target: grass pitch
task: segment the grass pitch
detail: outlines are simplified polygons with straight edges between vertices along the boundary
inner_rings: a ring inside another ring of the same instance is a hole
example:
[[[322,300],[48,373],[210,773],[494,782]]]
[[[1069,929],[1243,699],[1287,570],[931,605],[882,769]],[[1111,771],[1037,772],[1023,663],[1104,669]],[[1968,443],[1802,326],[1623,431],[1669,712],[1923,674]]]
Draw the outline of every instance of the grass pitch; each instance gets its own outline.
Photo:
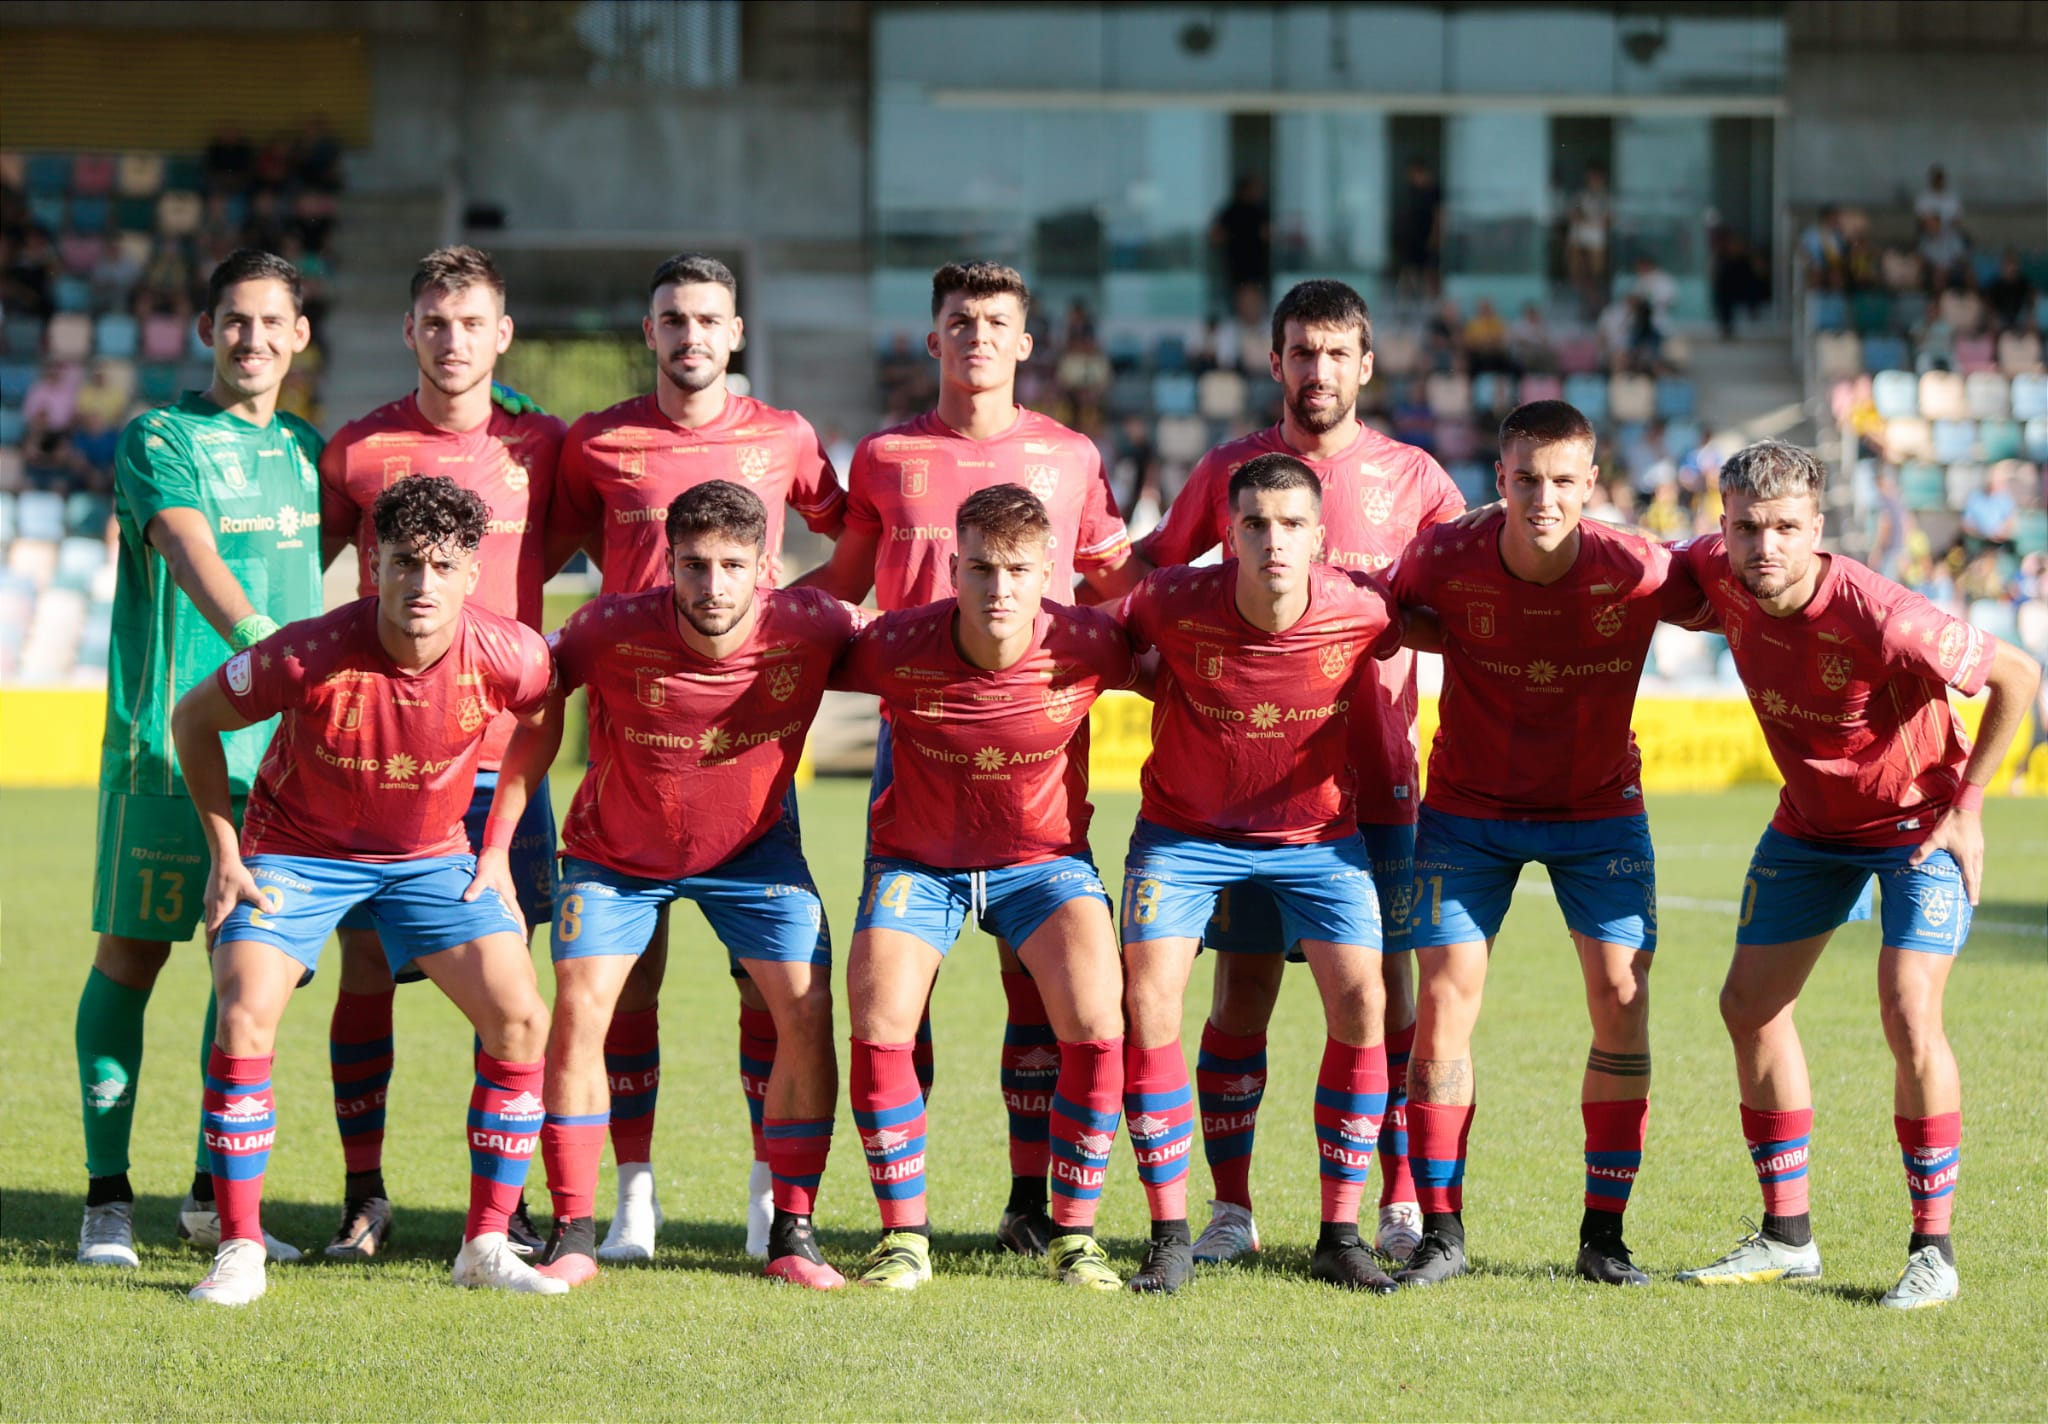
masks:
[[[1656,1285],[1623,1293],[1570,1278],[1582,1180],[1576,1091],[1587,1042],[1581,987],[1556,907],[1532,874],[1501,938],[1475,1052],[1481,1094],[1467,1181],[1473,1276],[1431,1292],[1354,1299],[1305,1280],[1318,1200],[1309,1107],[1322,1033],[1311,983],[1293,973],[1274,1026],[1254,1181],[1265,1251],[1256,1266],[1205,1271],[1182,1297],[1162,1300],[1063,1292],[991,1242],[1008,1181],[996,1068],[1003,1009],[989,941],[973,934],[955,950],[934,1001],[939,1070],[930,1123],[936,1279],[909,1298],[772,1288],[740,1253],[749,1141],[735,1075],[735,1005],[723,958],[694,914],[679,913],[664,1005],[665,1077],[655,1156],[668,1222],[654,1269],[613,1269],[563,1300],[491,1298],[447,1286],[465,1199],[469,1030],[429,985],[400,993],[386,1173],[400,1212],[393,1254],[366,1268],[319,1260],[337,1213],[342,1163],[329,1111],[325,1040],[333,966],[295,1000],[278,1047],[279,1143],[268,1179],[267,1226],[312,1252],[310,1265],[273,1268],[269,1296],[246,1312],[202,1311],[182,1299],[204,1262],[172,1237],[174,1211],[191,1169],[204,957],[180,948],[156,991],[134,1146],[141,1270],[91,1272],[72,1264],[84,1180],[70,1026],[89,955],[91,792],[12,792],[0,823],[6,985],[0,1076],[7,1089],[0,1171],[0,1415],[10,1419],[867,1418],[2048,1418],[2048,1114],[2048,963],[2040,867],[2048,862],[2048,819],[2039,802],[1990,802],[1988,894],[1947,1003],[1968,1100],[1957,1236],[1964,1296],[1948,1309],[1901,1316],[1874,1306],[1902,1264],[1908,1217],[1890,1116],[1891,1068],[1875,1015],[1875,929],[1846,928],[1818,969],[1801,1010],[1818,1100],[1813,1198],[1828,1276],[1813,1286],[1711,1292],[1668,1282],[1731,1244],[1758,1197],[1737,1126],[1728,1050],[1715,1008],[1742,868],[1773,800],[1765,791],[1654,801],[1664,909],[1654,989],[1655,1107],[1629,1238]],[[807,846],[843,951],[857,887],[865,786],[828,780],[802,793]],[[817,1217],[828,1256],[850,1266],[872,1242],[875,1216],[845,1111]],[[1121,1270],[1134,1268],[1146,1225],[1142,1196],[1121,1140],[1103,1203],[1102,1236]],[[1102,796],[1095,843],[1113,887],[1136,798]],[[1185,1039],[1192,1051],[1210,984],[1199,966]],[[1199,1212],[1208,1179],[1198,1160],[1190,1184]]]

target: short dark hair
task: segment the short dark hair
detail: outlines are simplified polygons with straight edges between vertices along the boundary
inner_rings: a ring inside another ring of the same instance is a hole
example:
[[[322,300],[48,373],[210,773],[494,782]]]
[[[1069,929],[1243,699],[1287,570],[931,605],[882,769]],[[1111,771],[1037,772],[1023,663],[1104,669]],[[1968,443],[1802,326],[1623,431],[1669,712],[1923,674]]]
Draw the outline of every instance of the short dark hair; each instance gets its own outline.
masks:
[[[1359,293],[1345,282],[1329,279],[1311,279],[1297,284],[1286,293],[1275,307],[1272,318],[1272,350],[1277,353],[1284,349],[1286,323],[1291,320],[1308,325],[1321,325],[1341,328],[1356,327],[1360,333],[1362,354],[1372,351],[1372,328],[1367,304]]]
[[[666,540],[671,547],[688,534],[722,534],[738,542],[765,548],[768,515],[764,504],[751,490],[727,480],[709,480],[682,492],[668,505],[665,523]]]
[[[969,528],[978,529],[990,545],[999,550],[1013,551],[1030,543],[1048,540],[1052,531],[1051,520],[1042,502],[1028,490],[1015,484],[1002,483],[976,491],[960,504],[956,513],[956,537]]]
[[[1497,439],[1503,451],[1512,440],[1524,440],[1536,446],[1581,442],[1597,446],[1597,436],[1587,417],[1575,407],[1562,400],[1539,400],[1526,403],[1512,410],[1502,421]]]
[[[502,306],[506,290],[504,278],[490,255],[473,246],[455,245],[437,248],[421,259],[411,279],[410,298],[415,304],[423,293],[432,290],[452,295],[480,285],[488,288],[497,298]]]
[[[1766,501],[1804,495],[1821,500],[1826,482],[1826,466],[1814,453],[1788,442],[1767,439],[1747,445],[1721,465],[1717,482],[1723,496],[1735,494]]]
[[[704,253],[682,253],[669,257],[658,266],[650,280],[648,294],[650,299],[662,286],[708,283],[723,286],[737,301],[737,281],[730,268],[717,258]]]
[[[1319,510],[1322,502],[1322,485],[1308,464],[1293,456],[1278,451],[1258,456],[1239,466],[1230,476],[1227,489],[1228,502],[1234,510],[1240,492],[1246,490],[1277,492],[1293,489],[1304,489],[1310,492]]]
[[[452,542],[460,549],[473,552],[480,546],[491,511],[481,496],[447,476],[421,476],[403,477],[380,494],[371,509],[378,543],[411,548],[431,548]]]
[[[1021,274],[1012,267],[992,261],[975,261],[964,263],[950,263],[937,269],[932,278],[932,316],[938,317],[947,296],[958,293],[973,300],[1007,294],[1014,296],[1027,314],[1031,303],[1030,291]]]
[[[284,285],[290,294],[295,312],[303,312],[303,280],[297,268],[280,256],[260,249],[243,247],[233,251],[216,265],[208,279],[206,310],[210,313],[216,312],[223,294],[228,287],[255,280],[274,280]]]

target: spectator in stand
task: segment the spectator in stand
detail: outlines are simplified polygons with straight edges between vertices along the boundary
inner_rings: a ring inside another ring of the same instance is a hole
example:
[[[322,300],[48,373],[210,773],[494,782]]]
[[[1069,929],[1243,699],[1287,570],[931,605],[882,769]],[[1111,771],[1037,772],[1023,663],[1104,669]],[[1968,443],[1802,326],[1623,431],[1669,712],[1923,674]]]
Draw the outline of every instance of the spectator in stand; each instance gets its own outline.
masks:
[[[1652,492],[1650,504],[1642,511],[1640,523],[1644,530],[1660,540],[1669,541],[1689,536],[1693,531],[1693,521],[1682,503],[1680,487],[1675,478],[1668,478],[1657,484]]]
[[[1249,379],[1269,379],[1270,324],[1267,305],[1261,297],[1248,288],[1240,288],[1237,294],[1231,343],[1236,355],[1236,368]]]
[[[25,395],[22,404],[22,415],[32,438],[37,434],[60,434],[70,427],[83,375],[76,366],[47,360]]]
[[[282,193],[291,182],[293,175],[293,156],[290,142],[280,137],[268,141],[257,153],[252,167],[251,188],[254,193]]]
[[[1398,265],[1397,284],[1402,295],[1411,300],[1434,298],[1440,290],[1442,234],[1442,189],[1429,165],[1418,160],[1408,164],[1402,195],[1394,211],[1394,247]]]
[[[9,238],[9,252],[4,268],[0,270],[0,302],[9,312],[31,315],[45,321],[54,311],[52,288],[58,272],[58,261],[50,233],[39,225],[21,228],[18,238]]]
[[[1660,334],[1668,331],[1670,318],[1679,296],[1676,280],[1659,265],[1653,256],[1646,252],[1637,256],[1634,263],[1634,275],[1631,285],[1631,294],[1641,298],[1647,305]]]
[[[1936,289],[1958,278],[1968,265],[1969,245],[1960,227],[1944,226],[1938,217],[1930,213],[1918,217],[1919,230],[1917,253],[1924,264]]]
[[[1926,189],[1915,199],[1914,210],[1917,220],[1934,219],[1943,230],[1960,230],[1963,210],[1959,195],[1949,186],[1945,169],[1937,164],[1929,168]]]
[[[1461,343],[1465,325],[1459,305],[1455,299],[1446,297],[1439,302],[1425,324],[1424,333],[1425,355],[1432,370],[1441,373],[1459,369],[1464,365]]]
[[[1535,302],[1523,304],[1516,321],[1509,327],[1508,342],[1510,357],[1517,372],[1522,373],[1555,371],[1557,362],[1552,336],[1541,309]]]
[[[280,255],[286,232],[286,221],[281,194],[276,187],[258,185],[251,194],[246,218],[241,231],[238,245]]]
[[[325,194],[338,194],[342,189],[341,147],[331,129],[327,115],[315,115],[306,121],[292,154],[292,165],[301,190]]]
[[[1974,267],[1966,262],[1958,265],[1951,281],[1941,290],[1936,305],[1939,319],[1948,324],[1955,336],[1970,337],[1983,333],[1987,317],[1986,304],[1977,289]]]
[[[1577,295],[1583,315],[1590,320],[1605,306],[1608,296],[1609,272],[1609,250],[1613,219],[1606,168],[1596,163],[1587,168],[1582,186],[1571,202],[1566,224],[1566,260],[1568,281]]]
[[[1754,316],[1768,300],[1769,284],[1763,268],[1746,237],[1726,227],[1716,226],[1713,231],[1712,299],[1717,323],[1724,340],[1734,339],[1736,315]]]
[[[1798,241],[1797,251],[1805,286],[1815,290],[1839,290],[1843,284],[1843,264],[1844,243],[1841,228],[1841,209],[1829,203],[1820,208],[1814,222],[1803,231]]]
[[[1965,502],[1961,522],[1966,547],[1974,551],[1985,547],[2000,552],[2010,549],[2017,530],[2018,503],[2010,487],[2011,481],[2009,469],[2004,461],[1990,467],[1984,485],[1971,493]]]
[[[248,190],[253,172],[255,156],[253,148],[238,126],[231,123],[223,127],[209,143],[204,152],[202,163],[205,183],[209,192],[217,194],[238,194]]]
[[[192,268],[178,242],[166,240],[158,243],[145,270],[135,295],[134,312],[139,319],[158,314],[176,315],[181,321],[191,317]]]
[[[1992,319],[1999,331],[2021,328],[2032,315],[2036,300],[2036,288],[2032,281],[2025,275],[2018,250],[2009,246],[2004,250],[1997,275],[1982,291]]]
[[[1902,582],[1901,569],[1906,559],[1909,534],[1913,526],[1913,519],[1903,500],[1895,470],[1888,465],[1881,468],[1876,479],[1876,498],[1871,506],[1868,539],[1868,565],[1887,578]]]
[[[1466,367],[1471,373],[1512,371],[1512,364],[1509,351],[1509,335],[1506,323],[1490,300],[1483,297],[1476,302],[1471,318],[1464,325],[1461,336],[1466,358]]]
[[[1219,253],[1226,298],[1235,303],[1247,289],[1255,292],[1262,307],[1272,276],[1271,213],[1264,180],[1255,174],[1238,177],[1230,201],[1219,209],[1212,220],[1208,235],[1211,246]]]
[[[141,257],[111,231],[95,260],[90,279],[94,306],[100,309],[117,309],[126,305],[128,296],[142,278],[143,266]]]

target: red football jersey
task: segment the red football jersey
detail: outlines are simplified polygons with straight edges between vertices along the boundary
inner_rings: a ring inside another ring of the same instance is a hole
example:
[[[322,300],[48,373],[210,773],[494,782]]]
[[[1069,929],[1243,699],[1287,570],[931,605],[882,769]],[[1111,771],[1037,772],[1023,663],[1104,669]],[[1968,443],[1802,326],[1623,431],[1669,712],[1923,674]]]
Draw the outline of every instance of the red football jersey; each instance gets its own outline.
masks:
[[[785,505],[792,506],[813,530],[836,538],[845,517],[845,494],[817,435],[804,416],[731,394],[719,416],[694,430],[668,419],[651,393],[581,417],[567,432],[557,484],[554,520],[588,536],[601,530],[603,593],[635,592],[670,583],[665,522],[666,508],[678,494],[708,480],[723,479],[749,487],[764,501],[768,518],[763,583],[779,585]]]
[[[468,852],[465,824],[487,727],[499,713],[529,713],[544,700],[552,672],[547,646],[539,633],[514,620],[465,603],[452,646],[432,667],[410,674],[395,665],[378,639],[378,601],[367,597],[313,619],[297,621],[228,660],[215,676],[236,711],[255,722],[282,714],[250,795],[241,835],[243,855],[276,854],[379,863]]]
[[[722,659],[708,660],[685,643],[671,587],[602,597],[578,610],[554,637],[561,690],[587,687],[590,763],[562,826],[564,852],[642,878],[671,880],[701,873],[722,864],[776,825],[834,661],[862,624],[859,611],[816,590],[758,591],[755,629],[742,648]]]
[[[1016,423],[1003,434],[985,441],[970,440],[945,424],[934,412],[865,438],[858,447],[848,474],[847,527],[872,531],[878,539],[874,579],[876,603],[885,610],[914,608],[953,594],[948,557],[958,550],[954,520],[959,504],[977,490],[1007,482],[1026,487],[1045,504],[1053,526],[1053,594],[1065,596],[1077,573],[1118,563],[1129,548],[1128,536],[1106,479],[1099,450],[1085,437],[1036,412],[1019,407]]]
[[[1488,819],[1581,820],[1640,813],[1640,758],[1631,729],[1632,710],[1652,637],[1659,619],[1698,627],[1709,616],[1698,587],[1664,546],[1587,519],[1580,524],[1580,549],[1571,572],[1554,584],[1537,585],[1510,575],[1498,551],[1503,521],[1498,515],[1474,530],[1444,526],[1425,532],[1395,566],[1393,592],[1401,606],[1434,608],[1443,628],[1445,675],[1436,737],[1429,763],[1428,804],[1449,814]]]
[[[892,781],[870,808],[870,843],[873,853],[949,869],[990,869],[1088,853],[1088,711],[1102,690],[1132,685],[1135,665],[1126,634],[1106,612],[1045,602],[1036,623],[1029,653],[1013,667],[993,672],[972,666],[957,651],[952,630],[958,600],[947,600],[884,615],[857,637],[833,686],[881,695],[891,726]]]
[[[482,608],[539,629],[541,622],[546,528],[565,425],[556,417],[535,413],[513,416],[493,405],[487,422],[468,432],[447,432],[424,418],[414,392],[344,426],[327,445],[320,461],[322,536],[353,541],[358,551],[358,596],[374,594],[373,562],[377,544],[371,510],[382,491],[408,475],[446,475],[482,496],[492,511],[478,554],[479,580],[471,599]],[[513,729],[513,718],[504,715],[492,722],[480,766],[497,770]]]
[[[1138,552],[1157,567],[1188,563],[1222,543],[1229,522],[1228,481],[1239,466],[1260,455],[1279,452],[1303,460],[1322,482],[1327,561],[1337,566],[1375,572],[1388,568],[1420,530],[1455,519],[1465,508],[1462,495],[1441,466],[1425,452],[1363,425],[1352,445],[1328,460],[1310,460],[1293,450],[1277,425],[1216,447],[1197,464],[1160,525],[1136,545]],[[1371,661],[1362,673],[1361,693],[1380,697],[1379,716],[1352,719],[1358,820],[1374,824],[1410,824],[1418,814],[1417,690],[1414,653],[1403,648],[1387,659]]]
[[[1783,834],[1803,839],[1884,847],[1922,841],[1958,792],[1971,745],[1945,694],[1946,686],[1972,696],[1982,688],[1992,664],[1996,640],[1850,558],[1832,555],[1806,608],[1782,618],[1767,614],[1734,575],[1720,534],[1681,544],[1677,554],[1710,601],[1785,784],[1772,825]]]
[[[1235,607],[1236,560],[1209,567],[1178,566],[1152,572],[1119,606],[1119,615],[1140,652],[1157,646],[1161,656],[1152,726],[1153,748],[1141,772],[1142,817],[1192,835],[1242,842],[1309,843],[1345,837],[1356,830],[1350,720],[1379,716],[1378,705],[1353,702],[1362,662],[1399,648],[1400,620],[1376,579],[1319,564],[1312,567],[1307,612],[1287,631],[1273,635],[1252,627]]]

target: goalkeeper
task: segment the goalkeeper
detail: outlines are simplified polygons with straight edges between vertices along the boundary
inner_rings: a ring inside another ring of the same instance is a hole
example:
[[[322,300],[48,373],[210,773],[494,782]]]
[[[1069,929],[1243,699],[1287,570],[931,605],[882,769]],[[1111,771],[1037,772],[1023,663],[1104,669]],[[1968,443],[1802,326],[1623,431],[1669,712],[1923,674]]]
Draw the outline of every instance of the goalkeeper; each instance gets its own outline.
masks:
[[[173,944],[191,938],[202,912],[209,853],[176,763],[168,722],[177,699],[232,655],[286,624],[321,612],[318,463],[323,440],[309,424],[276,409],[283,380],[310,337],[298,271],[277,256],[246,249],[231,254],[212,273],[198,335],[213,351],[211,387],[132,421],[123,434],[115,466],[119,553],[101,770],[93,909],[97,948],[75,1021],[89,1185],[77,1259],[83,1264],[135,1267],[128,1146],[142,1059],[145,1006]],[[203,1138],[193,1184],[176,1226],[179,1236],[210,1253],[220,1229]],[[224,737],[237,819],[275,725],[273,720]],[[210,995],[200,1054],[215,1036],[215,1006]],[[297,1258],[294,1248],[266,1237],[272,1260]]]

